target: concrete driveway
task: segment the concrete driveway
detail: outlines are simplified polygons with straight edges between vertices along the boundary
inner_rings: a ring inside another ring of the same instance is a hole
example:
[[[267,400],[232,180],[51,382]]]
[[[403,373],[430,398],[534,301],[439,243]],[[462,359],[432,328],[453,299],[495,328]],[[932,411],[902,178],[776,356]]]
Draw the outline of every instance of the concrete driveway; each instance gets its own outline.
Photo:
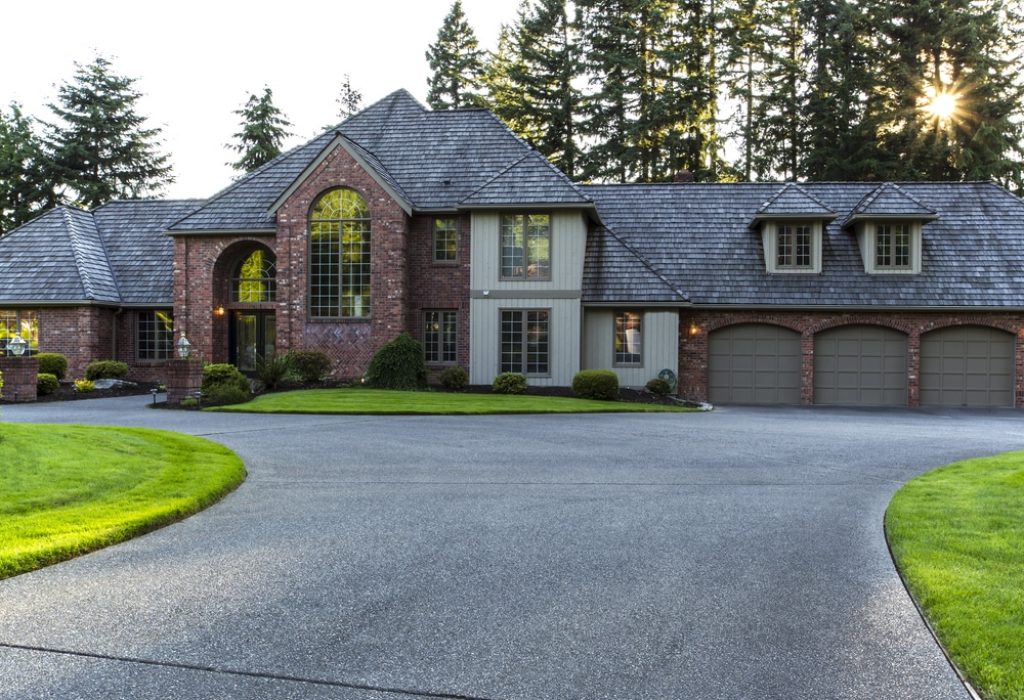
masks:
[[[132,398],[2,408],[2,420],[147,425],[207,436],[236,450],[248,464],[250,479],[222,503],[181,523],[73,561],[0,582],[0,698],[316,698],[403,699],[423,697],[504,699],[623,698],[917,698],[933,700],[968,696],[920,620],[891,563],[882,532],[883,509],[903,480],[948,461],[1024,447],[1024,425],[1018,413],[722,408],[710,414],[505,417],[313,417],[224,415],[145,410],[146,399]]]

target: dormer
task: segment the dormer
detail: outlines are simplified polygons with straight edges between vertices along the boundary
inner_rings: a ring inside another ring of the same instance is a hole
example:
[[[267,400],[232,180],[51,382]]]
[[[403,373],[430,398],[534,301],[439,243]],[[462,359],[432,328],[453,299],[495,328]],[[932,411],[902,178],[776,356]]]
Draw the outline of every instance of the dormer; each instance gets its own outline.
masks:
[[[751,226],[760,229],[767,272],[775,274],[816,274],[822,271],[823,232],[826,225],[835,218],[836,214],[797,183],[788,183],[761,207],[755,215]]]
[[[938,218],[935,212],[924,205],[895,183],[884,183],[870,192],[857,204],[843,223],[843,228],[855,232],[866,274],[916,274],[921,272],[923,229],[924,224]]]

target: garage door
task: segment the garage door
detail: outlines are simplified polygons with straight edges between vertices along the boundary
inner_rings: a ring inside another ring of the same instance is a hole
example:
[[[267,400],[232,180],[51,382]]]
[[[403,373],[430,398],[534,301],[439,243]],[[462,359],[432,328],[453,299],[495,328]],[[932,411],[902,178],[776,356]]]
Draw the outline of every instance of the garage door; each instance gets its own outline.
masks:
[[[815,336],[814,367],[814,403],[834,405],[907,405],[907,335],[894,330],[875,326],[844,326],[821,332]]]
[[[747,324],[730,327],[712,332],[709,337],[709,392],[711,402],[718,403],[800,404],[800,334],[782,327],[760,324]]]
[[[922,405],[945,406],[1013,406],[1014,390],[1014,361],[1015,339],[1013,334],[996,329],[978,326],[959,326],[932,331],[921,336],[921,368],[920,397]]]

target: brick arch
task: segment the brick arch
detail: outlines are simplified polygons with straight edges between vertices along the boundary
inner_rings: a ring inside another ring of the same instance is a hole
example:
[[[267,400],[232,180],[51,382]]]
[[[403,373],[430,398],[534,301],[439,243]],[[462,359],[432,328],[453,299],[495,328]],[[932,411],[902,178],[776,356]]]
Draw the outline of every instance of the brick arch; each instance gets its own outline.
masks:
[[[245,256],[258,249],[263,250],[276,258],[276,254],[273,247],[268,240],[261,240],[244,238],[233,240],[229,243],[219,246],[219,252],[215,249],[210,251],[210,257],[216,257],[211,267],[211,300],[214,307],[227,304],[230,300],[229,285],[235,267]]]
[[[741,314],[733,314],[703,321],[702,330],[707,334],[727,327],[750,324],[779,326],[800,333],[804,331],[804,324],[788,319],[773,316],[754,313],[745,313]]]
[[[806,329],[812,336],[824,331],[845,326],[873,326],[886,328],[898,331],[908,336],[912,335],[915,328],[915,324],[907,320],[899,318],[888,318],[881,316],[865,319],[844,316],[844,317],[824,319],[808,325]]]
[[[305,214],[305,221],[308,231],[308,224],[312,215],[312,211],[318,201],[325,195],[330,192],[337,190],[349,190],[357,194],[363,201],[368,210],[371,227],[373,222],[375,213],[373,203],[373,199],[369,194],[358,187],[348,183],[347,181],[341,180],[341,181],[330,183],[310,198]]]
[[[920,334],[922,335],[947,328],[967,326],[975,326],[998,329],[1014,335],[1020,335],[1024,327],[1021,322],[1003,318],[965,317],[944,318],[921,325]]]

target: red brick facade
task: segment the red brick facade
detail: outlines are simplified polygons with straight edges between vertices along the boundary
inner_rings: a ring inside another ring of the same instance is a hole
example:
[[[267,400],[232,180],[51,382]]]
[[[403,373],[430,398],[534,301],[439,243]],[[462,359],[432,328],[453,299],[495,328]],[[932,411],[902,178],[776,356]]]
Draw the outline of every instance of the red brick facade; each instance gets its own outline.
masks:
[[[1024,316],[1019,314],[979,313],[950,314],[909,312],[905,313],[778,311],[683,311],[680,316],[679,393],[686,398],[703,401],[708,400],[708,380],[709,364],[708,337],[711,332],[727,326],[748,323],[763,323],[781,326],[801,333],[801,402],[806,405],[814,403],[814,337],[817,332],[840,326],[861,324],[885,326],[907,334],[908,373],[908,406],[920,406],[920,341],[922,333],[950,326],[967,325],[989,326],[1013,333],[1017,336],[1015,363],[1015,406],[1024,406]]]
[[[4,400],[10,402],[29,402],[37,400],[37,379],[39,364],[38,359],[34,357],[10,357],[0,356],[0,371],[3,377],[3,386],[0,390],[0,396]]]

